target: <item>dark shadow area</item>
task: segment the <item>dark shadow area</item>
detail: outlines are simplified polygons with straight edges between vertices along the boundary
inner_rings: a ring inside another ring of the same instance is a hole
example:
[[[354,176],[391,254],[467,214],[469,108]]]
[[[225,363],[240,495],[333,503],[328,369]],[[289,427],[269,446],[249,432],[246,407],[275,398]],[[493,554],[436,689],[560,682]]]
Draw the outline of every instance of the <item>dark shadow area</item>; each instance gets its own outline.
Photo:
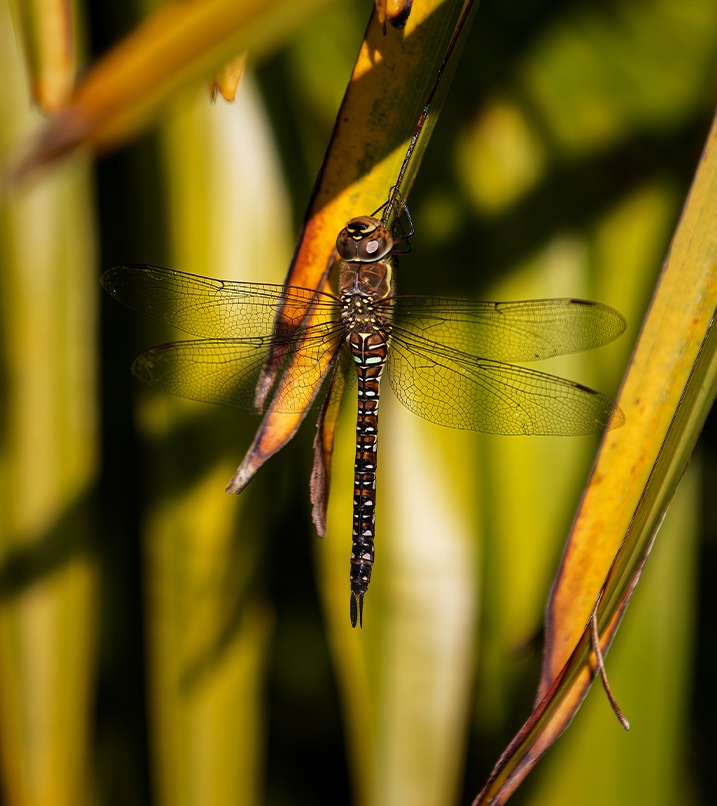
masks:
[[[611,209],[625,195],[654,179],[669,179],[684,198],[687,194],[709,127],[710,120],[703,116],[688,121],[673,133],[646,133],[621,143],[615,148],[579,161],[556,165],[543,182],[502,215],[488,219],[476,217],[457,182],[449,157],[454,147],[450,130],[444,130],[440,122],[434,137],[436,150],[430,150],[425,159],[425,174],[443,177],[440,185],[423,187],[419,176],[412,199],[419,214],[415,214],[417,233],[413,240],[414,255],[401,261],[401,292],[423,293],[435,287],[438,278],[442,292],[457,296],[474,296],[506,271],[531,255],[557,232],[583,231]],[[421,243],[420,210],[423,201],[437,191],[460,201],[463,213],[460,227],[450,241],[439,246]],[[455,122],[455,127],[468,125],[464,120]]]
[[[89,490],[80,498],[75,501],[35,541],[23,544],[21,535],[14,548],[6,551],[0,569],[0,602],[5,602],[21,594],[31,586],[60,569],[79,555],[94,551],[92,535],[96,532],[97,515],[94,502],[94,491]]]
[[[648,125],[615,145],[581,158],[564,160],[556,153],[544,180],[503,213],[482,217],[476,214],[459,181],[455,157],[458,138],[470,130],[477,115],[490,98],[511,95],[520,86],[515,77],[526,52],[556,20],[566,19],[586,9],[613,19],[618,27],[625,12],[615,0],[594,3],[572,0],[551,4],[538,0],[525,0],[509,5],[483,0],[444,108],[439,119],[409,201],[418,232],[413,240],[415,257],[402,262],[401,292],[422,293],[435,290],[455,296],[480,294],[483,288],[531,254],[557,232],[583,229],[612,207],[619,198],[654,178],[667,179],[685,196],[701,152],[710,123],[710,107],[668,129]],[[422,219],[421,212],[425,202],[436,195],[451,199],[459,212],[459,224],[451,238],[437,245],[421,240]],[[542,125],[535,114],[530,123]]]
[[[701,541],[696,565],[698,585],[696,593],[694,635],[693,639],[695,652],[691,704],[691,733],[688,737],[688,752],[695,780],[699,782],[701,802],[707,804],[717,802],[717,777],[714,773],[714,760],[717,748],[714,726],[717,719],[717,690],[714,685],[717,678],[717,578],[717,510],[714,505],[717,482],[717,411],[713,409],[706,422],[697,450],[702,472],[701,507]]]
[[[270,480],[271,500],[282,500],[282,506],[269,515],[271,528],[266,549],[266,572],[267,590],[276,609],[276,630],[269,659],[267,696],[270,714],[266,774],[268,805],[327,806],[352,803],[341,710],[316,586],[313,556],[315,542],[319,540],[311,524],[308,492],[309,468],[305,463],[310,451],[311,428],[305,427],[303,434],[283,451],[281,463],[275,460]],[[348,584],[351,522],[346,522],[344,535]],[[297,472],[296,465],[307,466],[307,472]]]
[[[132,391],[127,376],[127,357],[134,339],[131,321],[98,284],[102,271],[122,260],[128,254],[144,253],[144,240],[151,241],[142,204],[135,203],[135,181],[138,164],[151,171],[153,146],[151,140],[144,140],[130,150],[124,150],[100,162],[97,169],[98,201],[102,239],[96,286],[101,305],[102,470],[100,484],[101,524],[97,549],[101,572],[100,601],[100,662],[96,716],[98,781],[108,804],[152,803],[148,734],[145,665],[145,613],[143,599],[143,564],[140,540],[140,520],[146,501],[140,452],[133,413]]]

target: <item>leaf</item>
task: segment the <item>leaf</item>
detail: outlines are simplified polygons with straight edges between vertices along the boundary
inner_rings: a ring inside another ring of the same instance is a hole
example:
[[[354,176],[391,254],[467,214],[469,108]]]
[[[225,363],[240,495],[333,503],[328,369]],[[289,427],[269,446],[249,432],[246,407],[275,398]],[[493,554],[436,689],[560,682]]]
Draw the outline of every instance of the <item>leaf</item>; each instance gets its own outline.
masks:
[[[438,428],[411,414],[390,394],[384,394],[381,400],[376,563],[367,599],[362,631],[352,629],[349,619],[348,556],[353,494],[353,464],[350,460],[356,441],[353,411],[340,418],[336,439],[337,455],[325,541],[314,541],[318,586],[341,699],[352,784],[352,801],[360,806],[382,803],[409,804],[413,806],[448,806],[460,802],[466,717],[469,712],[482,587],[477,571],[480,566],[482,520],[475,513],[479,466],[475,452],[477,437],[452,429]]]
[[[375,0],[376,12],[377,19],[385,34],[387,20],[397,29],[403,29],[411,12],[413,0]]]
[[[477,7],[474,2],[461,3],[456,0],[430,0],[414,11],[403,33],[390,32],[384,36],[375,12],[368,27],[336,125],[287,278],[285,283],[311,288],[321,288],[326,281],[335,246],[336,235],[351,217],[372,212],[383,203],[399,172],[405,152],[456,27],[459,17],[462,23],[460,47]],[[227,492],[240,493],[264,462],[282,448],[295,434],[305,415],[290,415],[275,412],[269,408],[244,459],[227,487]],[[415,148],[402,190],[407,196],[431,130],[428,124]],[[430,113],[434,122],[447,87],[446,81]],[[329,478],[328,466],[318,473],[315,466],[315,478]],[[313,499],[317,501],[325,500],[325,493],[315,489]],[[323,444],[331,444],[331,436],[323,433]],[[321,515],[314,512],[315,523],[322,524]]]
[[[620,629],[620,636],[611,649],[609,660],[611,683],[628,709],[632,727],[628,737],[619,729],[598,684],[589,694],[569,732],[548,755],[530,788],[530,806],[569,806],[575,802],[575,793],[580,791],[580,806],[631,806],[636,803],[664,806],[685,802],[685,758],[688,752],[684,724],[689,709],[694,654],[694,625],[699,562],[699,514],[703,468],[694,458],[680,483],[660,530],[660,539],[650,557],[649,570],[642,578],[640,588]],[[584,787],[584,781],[595,773],[596,759],[599,767],[599,786]]]
[[[94,797],[92,756],[97,743],[91,716],[96,700],[94,685],[98,668],[99,560],[94,548],[98,528],[97,491],[100,481],[100,418],[97,379],[96,219],[92,205],[93,174],[86,160],[78,159],[67,170],[19,194],[3,194],[0,200],[0,262],[2,266],[0,301],[0,509],[0,731],[3,737],[0,761],[4,801],[15,803],[87,803]],[[28,77],[22,70],[6,2],[0,3],[0,161],[13,135],[24,134],[40,116],[27,102]]]
[[[262,52],[273,46],[310,15],[322,7],[327,0],[307,0],[297,3],[292,0],[176,0],[163,5],[147,17],[92,68],[78,85],[63,112],[55,117],[40,134],[29,152],[13,169],[11,179],[16,181],[35,168],[48,164],[80,146],[104,152],[125,141],[147,124],[172,93],[191,82],[205,77],[242,51]]]
[[[216,99],[217,93],[221,94],[225,101],[230,102],[234,100],[246,63],[248,54],[245,50],[242,53],[225,63],[220,69],[216,71],[213,77],[208,83],[210,98],[213,103]]]
[[[266,514],[275,502],[266,476],[249,497],[238,499],[221,494],[222,484],[234,467],[233,437],[238,431],[250,436],[251,422],[238,422],[233,412],[141,389],[135,399],[139,435],[143,442],[142,568],[145,599],[147,709],[152,728],[152,769],[159,803],[253,806],[263,801],[264,713],[262,702],[268,648],[273,645],[274,616],[259,579],[271,531]],[[210,266],[220,277],[236,277],[254,271],[248,279],[280,281],[290,254],[291,227],[282,180],[269,128],[250,75],[233,105],[211,105],[201,84],[182,96],[160,128],[157,144],[162,162],[167,168],[166,215],[169,263],[195,275]],[[133,198],[152,196],[152,171],[133,175]],[[249,137],[258,143],[248,158],[242,145]],[[192,461],[177,460],[191,451]]]
[[[56,112],[67,104],[75,78],[76,64],[76,50],[75,33],[72,16],[73,6],[65,0],[27,0],[15,2],[13,10],[15,19],[15,25],[22,48],[35,102],[45,112]]]
[[[607,651],[641,573],[666,510],[688,462],[698,436],[717,393],[717,333],[712,326],[717,305],[717,233],[714,228],[717,212],[717,125],[712,129],[618,401],[628,419],[624,429],[606,435],[573,528],[548,608],[544,662],[535,710],[501,757],[474,804],[503,804],[560,734],[566,729],[586,694],[595,671],[588,624],[597,600],[597,620],[603,652]]]

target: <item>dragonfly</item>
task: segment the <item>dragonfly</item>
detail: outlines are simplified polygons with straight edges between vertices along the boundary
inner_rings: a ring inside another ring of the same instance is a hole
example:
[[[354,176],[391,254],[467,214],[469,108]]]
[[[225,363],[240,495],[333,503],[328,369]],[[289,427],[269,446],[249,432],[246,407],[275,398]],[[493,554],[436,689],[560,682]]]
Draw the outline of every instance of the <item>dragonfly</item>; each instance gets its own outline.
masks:
[[[602,304],[573,298],[499,302],[397,294],[395,280],[399,256],[409,253],[414,228],[400,188],[442,73],[457,41],[454,34],[411,140],[397,180],[384,203],[372,213],[351,218],[337,236],[332,262],[337,290],[213,279],[141,263],[116,267],[103,274],[102,285],[118,302],[198,338],[157,346],[137,356],[131,368],[135,376],[147,384],[179,396],[260,413],[268,411],[302,414],[318,408],[320,425],[328,406],[335,404],[352,388],[357,387],[357,419],[350,569],[350,618],[352,626],[362,625],[364,601],[374,564],[377,450],[381,382],[384,372],[397,399],[413,413],[437,425],[501,435],[584,435],[622,426],[625,416],[611,399],[581,384],[520,365],[609,344],[625,330],[625,320],[615,309]]]
[[[437,425],[501,435],[584,435],[622,426],[625,416],[612,400],[587,386],[516,364],[592,349],[611,342],[625,330],[625,319],[612,307],[576,298],[499,302],[395,294],[395,268],[413,229],[398,236],[376,214],[352,218],[337,236],[335,263],[339,278],[337,293],[300,287],[213,279],[149,265],[130,265],[113,268],[102,276],[103,287],[122,304],[199,338],[154,347],[136,358],[131,368],[138,380],[176,395],[260,413],[270,407],[276,412],[299,413],[337,402],[356,384],[357,388],[357,418],[350,585],[350,614],[352,626],[362,621],[364,600],[374,562],[378,420],[382,376],[385,371],[394,394],[410,411]],[[269,363],[278,368],[267,388],[265,369]]]

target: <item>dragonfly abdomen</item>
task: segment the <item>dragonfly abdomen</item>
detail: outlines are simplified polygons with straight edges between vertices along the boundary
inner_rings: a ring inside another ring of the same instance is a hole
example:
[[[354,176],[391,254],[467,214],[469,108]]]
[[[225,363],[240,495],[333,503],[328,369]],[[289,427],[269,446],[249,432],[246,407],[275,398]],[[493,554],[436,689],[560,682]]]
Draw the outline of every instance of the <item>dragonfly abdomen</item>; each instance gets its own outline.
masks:
[[[385,337],[380,332],[365,333],[354,331],[349,334],[347,342],[355,361],[358,375],[358,412],[357,416],[351,566],[351,621],[353,626],[362,621],[363,600],[369,584],[374,560],[376,467],[377,461],[378,411],[380,392],[380,379],[386,359],[388,346]]]

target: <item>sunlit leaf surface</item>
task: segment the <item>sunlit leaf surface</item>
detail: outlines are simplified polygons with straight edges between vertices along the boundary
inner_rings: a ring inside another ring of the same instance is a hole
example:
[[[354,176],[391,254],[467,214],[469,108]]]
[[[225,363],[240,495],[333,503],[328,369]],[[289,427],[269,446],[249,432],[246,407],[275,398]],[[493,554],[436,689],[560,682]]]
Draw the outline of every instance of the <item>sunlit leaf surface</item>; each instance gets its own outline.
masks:
[[[35,101],[42,110],[49,113],[57,112],[65,106],[70,96],[75,79],[77,55],[76,34],[78,23],[74,17],[77,12],[76,6],[64,0],[29,0],[29,2],[16,2],[12,8],[16,15],[16,31],[19,35]]]
[[[347,92],[337,117],[337,122],[287,278],[287,284],[319,289],[326,280],[337,234],[352,216],[374,212],[386,199],[390,188],[396,181],[405,152],[463,7],[462,2],[426,2],[419,13],[416,9],[402,35],[394,31],[385,36],[374,14],[359,53]],[[247,454],[227,488],[228,492],[240,492],[263,464],[292,438],[303,418],[269,410]],[[403,190],[406,195],[428,141],[428,130],[417,146]],[[438,98],[433,118],[441,108]],[[470,19],[463,29],[467,36]],[[328,353],[324,358],[324,368],[330,357]]]
[[[717,238],[713,224],[717,211],[717,131],[713,128],[619,399],[628,420],[623,432],[607,434],[577,518],[549,604],[543,672],[536,710],[496,766],[477,803],[503,803],[538,759],[567,726],[590,685],[588,621],[597,598],[602,591],[598,614],[601,642],[608,648],[639,577],[666,509],[685,468],[717,392],[717,339],[712,328],[717,302]]]
[[[155,786],[160,802],[182,806],[253,804],[262,803],[265,711],[262,697],[268,648],[275,629],[275,616],[256,582],[267,540],[267,519],[256,514],[272,508],[259,486],[240,499],[224,495],[221,490],[236,461],[233,435],[252,426],[251,418],[242,426],[228,412],[140,388],[136,406],[138,425],[145,447],[146,505],[142,526],[144,588],[147,606],[148,655],[147,660],[148,706]],[[169,263],[184,271],[203,271],[209,263],[219,276],[280,280],[290,253],[289,219],[275,151],[251,75],[246,75],[234,104],[210,104],[201,85],[183,97],[161,129],[160,147],[168,173]],[[174,461],[195,432],[204,448],[192,463]]]
[[[96,737],[91,727],[96,692],[98,609],[98,558],[93,549],[98,523],[93,498],[99,478],[99,422],[95,292],[96,230],[91,187],[91,170],[85,159],[76,159],[48,181],[14,194],[0,191],[0,512],[0,772],[4,801],[19,804],[65,804],[90,802],[93,749]],[[11,144],[28,133],[40,118],[28,95],[30,76],[22,70],[7,1],[0,3],[0,162],[5,160]]]
[[[225,101],[230,102],[234,100],[248,57],[248,52],[242,52],[238,56],[231,59],[215,72],[214,76],[208,83],[210,98],[215,102],[218,92],[223,97]]]
[[[53,161],[79,146],[97,150],[106,150],[127,139],[147,123],[173,92],[194,80],[205,78],[242,51],[261,52],[274,45],[300,22],[324,4],[327,0],[309,0],[299,3],[288,0],[174,0],[162,5],[88,71],[71,96],[65,109],[42,130],[31,150],[14,169],[16,179],[30,170]]]

